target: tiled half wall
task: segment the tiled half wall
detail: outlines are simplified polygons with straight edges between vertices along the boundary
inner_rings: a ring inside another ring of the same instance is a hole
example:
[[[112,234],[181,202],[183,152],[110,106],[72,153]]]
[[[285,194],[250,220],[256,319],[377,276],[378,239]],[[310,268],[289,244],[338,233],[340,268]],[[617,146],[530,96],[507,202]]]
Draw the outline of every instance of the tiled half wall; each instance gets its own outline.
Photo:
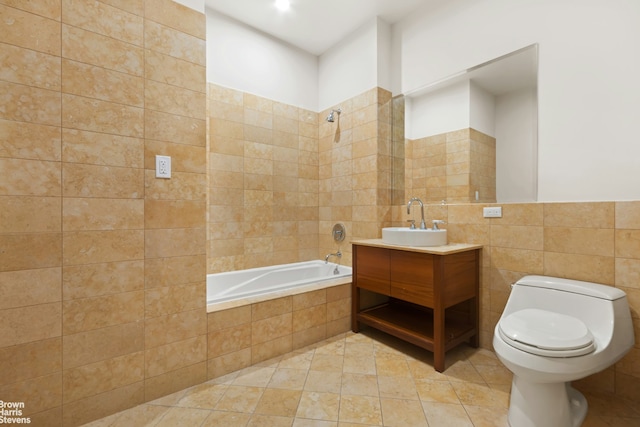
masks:
[[[345,284],[239,307],[208,313],[208,377],[212,379],[307,346],[350,330],[351,298],[351,284]]]

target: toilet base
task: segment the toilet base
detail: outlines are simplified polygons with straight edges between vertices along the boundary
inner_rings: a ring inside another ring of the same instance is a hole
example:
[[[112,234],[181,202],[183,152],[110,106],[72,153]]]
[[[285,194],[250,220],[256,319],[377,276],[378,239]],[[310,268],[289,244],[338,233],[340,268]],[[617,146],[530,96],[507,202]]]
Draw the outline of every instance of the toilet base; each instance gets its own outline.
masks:
[[[585,397],[568,383],[535,383],[526,381],[519,377],[515,376],[513,378],[508,416],[509,425],[513,427],[579,427],[586,417],[588,406]]]

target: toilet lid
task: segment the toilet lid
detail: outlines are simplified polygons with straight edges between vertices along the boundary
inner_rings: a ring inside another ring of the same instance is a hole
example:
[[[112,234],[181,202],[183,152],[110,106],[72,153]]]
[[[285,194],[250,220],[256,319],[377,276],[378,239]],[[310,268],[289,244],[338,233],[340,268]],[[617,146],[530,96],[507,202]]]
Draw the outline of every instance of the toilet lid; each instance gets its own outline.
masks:
[[[573,357],[588,354],[595,350],[595,346],[592,334],[584,323],[575,317],[549,311],[537,309],[523,309],[507,316],[499,322],[499,331],[502,338],[509,344],[521,350],[538,355],[552,357]]]

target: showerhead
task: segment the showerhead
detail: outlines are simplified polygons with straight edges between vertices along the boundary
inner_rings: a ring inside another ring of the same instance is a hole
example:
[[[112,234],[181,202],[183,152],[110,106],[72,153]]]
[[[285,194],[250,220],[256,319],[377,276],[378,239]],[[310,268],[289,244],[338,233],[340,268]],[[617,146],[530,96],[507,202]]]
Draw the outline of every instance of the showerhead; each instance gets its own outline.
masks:
[[[341,110],[340,108],[337,109],[332,109],[328,116],[327,116],[326,120],[331,123],[335,121],[335,118],[334,113],[337,113],[339,117]]]

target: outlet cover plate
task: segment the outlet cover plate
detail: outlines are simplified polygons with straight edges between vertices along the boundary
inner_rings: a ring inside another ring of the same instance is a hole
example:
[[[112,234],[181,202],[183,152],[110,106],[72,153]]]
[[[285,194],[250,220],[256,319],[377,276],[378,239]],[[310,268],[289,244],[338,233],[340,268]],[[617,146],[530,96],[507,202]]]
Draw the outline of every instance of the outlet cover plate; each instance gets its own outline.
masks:
[[[171,157],[169,156],[156,155],[156,178],[171,178]]]
[[[484,207],[483,210],[483,217],[486,218],[501,218],[502,216],[502,207]]]

